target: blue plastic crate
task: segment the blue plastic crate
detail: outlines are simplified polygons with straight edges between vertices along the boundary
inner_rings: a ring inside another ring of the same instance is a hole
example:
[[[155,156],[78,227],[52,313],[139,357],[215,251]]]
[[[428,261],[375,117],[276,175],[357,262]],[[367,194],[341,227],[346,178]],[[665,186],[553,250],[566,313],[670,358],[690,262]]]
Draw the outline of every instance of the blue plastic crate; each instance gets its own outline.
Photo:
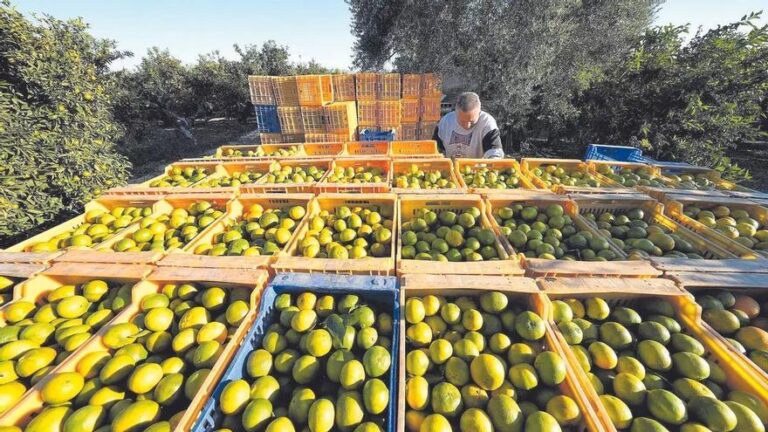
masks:
[[[320,294],[340,295],[345,294],[355,294],[373,303],[391,305],[392,309],[393,327],[391,353],[391,367],[389,379],[390,397],[387,416],[387,431],[394,431],[396,427],[398,368],[400,307],[399,302],[399,288],[395,277],[291,273],[278,273],[262,294],[258,313],[255,321],[212,394],[204,406],[192,430],[194,432],[212,432],[221,424],[223,417],[219,407],[219,398],[224,388],[229,382],[247,377],[246,360],[251,352],[260,348],[265,330],[273,323],[278,321],[277,311],[273,307],[275,298],[282,293],[298,293],[308,291]]]
[[[643,152],[639,149],[634,147],[597,144],[589,144],[586,151],[584,159],[587,160],[599,160],[616,161],[631,162],[633,157],[641,157]]]
[[[256,119],[257,129],[258,132],[267,133],[281,133],[281,128],[276,105],[254,105],[254,110]]]
[[[395,141],[395,131],[391,130],[383,130],[381,131],[373,129],[364,129],[360,131],[360,141]]]

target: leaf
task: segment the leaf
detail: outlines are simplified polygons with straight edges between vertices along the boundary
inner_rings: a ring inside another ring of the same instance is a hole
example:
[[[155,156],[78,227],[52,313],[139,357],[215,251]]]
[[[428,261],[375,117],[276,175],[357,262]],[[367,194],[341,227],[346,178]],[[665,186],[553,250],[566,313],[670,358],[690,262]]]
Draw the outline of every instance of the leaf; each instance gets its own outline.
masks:
[[[339,345],[341,344],[345,335],[346,331],[346,326],[342,317],[337,314],[330,315],[324,320],[323,325],[330,334],[333,340],[334,344]]]

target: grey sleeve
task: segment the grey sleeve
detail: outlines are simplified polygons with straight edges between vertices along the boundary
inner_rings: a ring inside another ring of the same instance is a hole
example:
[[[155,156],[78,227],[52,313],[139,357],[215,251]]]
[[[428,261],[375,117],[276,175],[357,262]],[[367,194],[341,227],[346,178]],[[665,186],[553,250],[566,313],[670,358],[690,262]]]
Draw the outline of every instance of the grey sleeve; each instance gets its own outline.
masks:
[[[439,127],[435,127],[435,128],[432,139],[436,141],[437,143],[438,151],[442,153],[445,153],[444,143],[443,143],[441,138],[439,136]]]

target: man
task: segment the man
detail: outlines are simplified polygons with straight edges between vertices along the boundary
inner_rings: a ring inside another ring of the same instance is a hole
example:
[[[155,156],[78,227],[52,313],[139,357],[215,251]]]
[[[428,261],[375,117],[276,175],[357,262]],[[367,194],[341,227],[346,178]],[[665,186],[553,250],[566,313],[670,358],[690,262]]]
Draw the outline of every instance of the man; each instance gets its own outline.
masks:
[[[504,158],[499,130],[495,120],[491,115],[481,110],[481,104],[478,95],[472,92],[465,92],[459,95],[454,111],[445,115],[438,124],[433,137],[437,142],[439,150],[451,158]]]

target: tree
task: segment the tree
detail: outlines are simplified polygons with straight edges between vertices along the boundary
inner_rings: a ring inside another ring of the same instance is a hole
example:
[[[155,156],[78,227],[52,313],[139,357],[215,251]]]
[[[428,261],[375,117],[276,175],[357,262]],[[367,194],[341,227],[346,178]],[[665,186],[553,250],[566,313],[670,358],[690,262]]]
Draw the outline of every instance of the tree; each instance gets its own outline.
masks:
[[[768,86],[768,26],[755,26],[759,14],[753,13],[736,22],[703,32],[699,29],[688,44],[684,43],[688,26],[666,26],[649,29],[634,50],[625,55],[620,63],[575,98],[574,102],[582,112],[571,128],[574,137],[595,142],[632,143],[656,158],[664,160],[679,160],[706,166],[719,165],[733,177],[743,177],[746,173],[729,165],[723,158],[726,150],[745,140],[755,140],[766,136],[759,127]]]
[[[485,106],[494,114],[501,127],[520,139],[543,132],[556,133],[579,113],[571,102],[572,92],[586,87],[619,59],[650,24],[660,0],[573,1],[565,0],[540,1],[474,0],[424,0],[418,1],[348,0],[353,19],[355,65],[361,68],[380,69],[392,63],[401,72],[437,72],[447,77],[456,76],[466,81],[465,88],[479,93]]]
[[[124,182],[130,165],[125,158],[117,154],[114,144],[124,131],[112,116],[114,82],[108,71],[109,63],[129,53],[117,51],[114,41],[93,38],[87,31],[87,25],[80,20],[61,21],[47,15],[39,16],[34,24],[25,18],[5,0],[0,5],[0,122],[0,238],[0,243],[7,241],[9,237],[31,229],[56,217],[60,211],[77,209],[105,189]]]

